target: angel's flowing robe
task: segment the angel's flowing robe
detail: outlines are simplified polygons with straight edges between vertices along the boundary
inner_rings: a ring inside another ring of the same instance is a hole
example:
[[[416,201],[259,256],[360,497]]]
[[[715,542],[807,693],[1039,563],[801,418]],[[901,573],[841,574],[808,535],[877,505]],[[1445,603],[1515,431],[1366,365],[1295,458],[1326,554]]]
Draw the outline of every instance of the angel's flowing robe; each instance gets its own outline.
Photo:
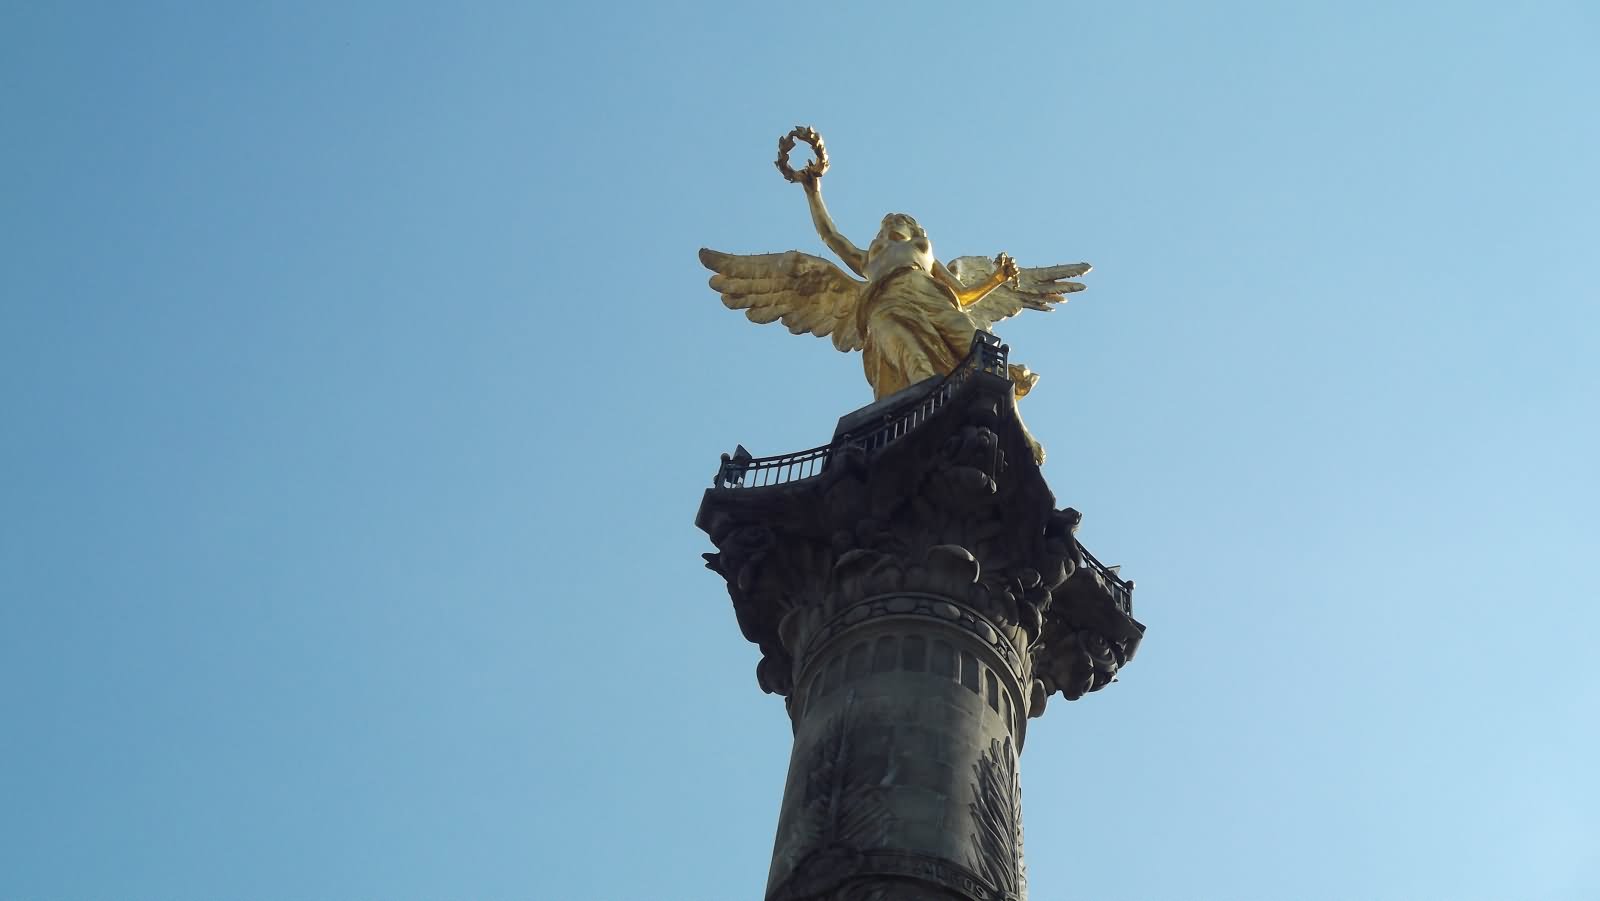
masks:
[[[858,326],[863,338],[863,364],[866,377],[874,389],[874,399],[878,401],[925,379],[950,374],[970,351],[977,324],[959,304],[953,292],[922,270],[907,267],[896,270],[873,285],[857,307]],[[1019,397],[1032,387],[1039,377],[1018,364],[1009,367]]]
[[[880,400],[922,380],[951,373],[969,351],[976,328],[971,318],[958,304],[952,292],[920,269],[900,268],[873,285],[857,307],[858,325],[863,337],[863,362],[866,378],[873,387],[875,400]]]

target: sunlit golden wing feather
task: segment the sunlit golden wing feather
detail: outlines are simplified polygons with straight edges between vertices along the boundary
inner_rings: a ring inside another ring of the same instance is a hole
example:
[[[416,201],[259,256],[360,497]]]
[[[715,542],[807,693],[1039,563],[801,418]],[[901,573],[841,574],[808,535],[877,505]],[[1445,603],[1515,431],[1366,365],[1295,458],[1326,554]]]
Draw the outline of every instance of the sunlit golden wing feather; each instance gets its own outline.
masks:
[[[845,352],[862,349],[864,339],[857,326],[855,311],[865,285],[826,260],[796,251],[753,255],[734,255],[702,248],[698,254],[702,263],[714,272],[709,285],[720,294],[726,307],[744,310],[750,320],[759,323],[782,322],[792,333],[831,337],[835,348]]]

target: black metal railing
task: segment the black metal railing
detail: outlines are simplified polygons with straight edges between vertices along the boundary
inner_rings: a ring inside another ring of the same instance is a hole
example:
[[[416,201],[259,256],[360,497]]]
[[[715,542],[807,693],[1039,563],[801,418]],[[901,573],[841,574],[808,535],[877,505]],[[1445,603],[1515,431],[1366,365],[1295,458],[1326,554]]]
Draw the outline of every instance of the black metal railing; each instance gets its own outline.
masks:
[[[878,425],[859,435],[845,434],[827,444],[806,450],[770,457],[754,458],[740,445],[733,454],[724,454],[713,483],[713,488],[755,488],[790,483],[818,476],[824,471],[833,452],[850,445],[870,452],[879,450],[906,436],[946,405],[975,374],[981,372],[1008,378],[1008,347],[992,334],[980,330],[975,333],[969,354],[946,376],[924,393],[884,412]]]
[[[1134,587],[1133,580],[1123,580],[1120,576],[1120,566],[1107,566],[1101,562],[1079,543],[1078,549],[1085,563],[1100,576],[1106,587],[1110,590],[1119,609],[1123,612],[1131,615],[1132,609],[1131,597]]]

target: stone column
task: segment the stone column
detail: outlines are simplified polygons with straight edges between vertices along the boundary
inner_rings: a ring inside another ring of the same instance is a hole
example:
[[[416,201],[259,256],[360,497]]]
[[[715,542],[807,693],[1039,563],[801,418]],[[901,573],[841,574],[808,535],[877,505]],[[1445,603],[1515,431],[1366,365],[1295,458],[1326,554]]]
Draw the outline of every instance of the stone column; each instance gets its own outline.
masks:
[[[1089,557],[1076,540],[1077,512],[1056,509],[1015,414],[1010,382],[993,371],[978,371],[956,384],[922,385],[845,417],[831,445],[779,460],[733,459],[704,498],[697,521],[719,550],[706,556],[709,567],[726,578],[743,634],[762,649],[757,675],[762,689],[785,697],[795,736],[766,895],[768,901],[1020,900],[1026,896],[1018,763],[1029,718],[1041,714],[1050,693],[1073,698],[1106,685],[1135,652],[1143,629],[1131,616],[1131,586]],[[786,466],[806,478],[745,479],[751,471]]]

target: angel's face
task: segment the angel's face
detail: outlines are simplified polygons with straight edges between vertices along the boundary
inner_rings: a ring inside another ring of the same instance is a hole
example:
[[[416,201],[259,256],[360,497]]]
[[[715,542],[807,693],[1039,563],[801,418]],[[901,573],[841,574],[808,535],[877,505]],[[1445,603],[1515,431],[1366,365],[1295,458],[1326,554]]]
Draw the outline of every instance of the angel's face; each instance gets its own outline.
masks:
[[[901,213],[890,213],[883,218],[879,234],[880,239],[890,241],[909,241],[919,237],[925,237],[926,233],[911,216]]]

